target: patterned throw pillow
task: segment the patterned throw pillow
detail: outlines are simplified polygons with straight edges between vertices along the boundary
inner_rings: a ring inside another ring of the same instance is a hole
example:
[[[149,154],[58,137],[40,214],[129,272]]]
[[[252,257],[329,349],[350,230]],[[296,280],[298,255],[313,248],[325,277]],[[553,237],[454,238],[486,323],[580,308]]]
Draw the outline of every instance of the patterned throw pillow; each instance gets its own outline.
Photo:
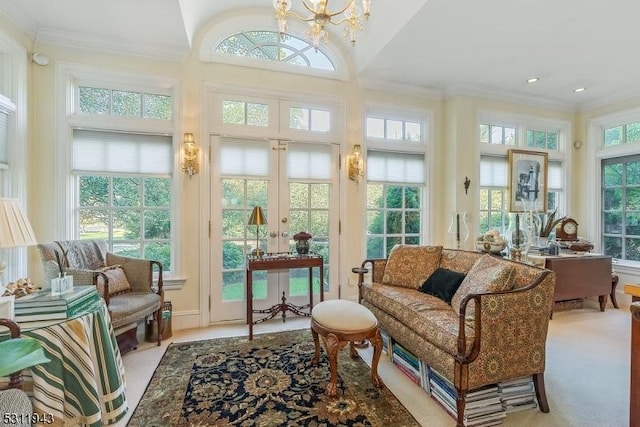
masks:
[[[450,304],[453,296],[461,284],[465,277],[466,274],[442,268],[437,268],[431,276],[427,279],[419,290],[422,292],[432,295]]]
[[[383,284],[401,286],[416,289],[420,288],[427,278],[430,277],[439,265],[442,251],[442,246],[402,245],[396,245],[389,254],[382,281]]]
[[[480,293],[506,291],[513,289],[515,276],[515,267],[503,261],[499,258],[486,254],[477,260],[454,295],[451,302],[452,308],[459,314],[462,300],[468,295]],[[474,304],[468,304],[466,314],[468,318],[474,316]]]
[[[109,291],[110,296],[130,290],[131,286],[125,274],[120,265],[112,265],[96,270],[105,274],[108,277]],[[101,295],[104,295],[104,280],[100,275],[98,278],[98,290]]]

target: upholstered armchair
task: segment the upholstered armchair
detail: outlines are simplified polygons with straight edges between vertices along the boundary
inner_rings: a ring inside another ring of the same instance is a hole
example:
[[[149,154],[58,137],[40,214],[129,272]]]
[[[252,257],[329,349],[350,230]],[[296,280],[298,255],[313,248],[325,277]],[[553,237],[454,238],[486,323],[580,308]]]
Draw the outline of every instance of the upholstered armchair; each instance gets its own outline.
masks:
[[[74,285],[91,284],[97,286],[99,292],[106,302],[121,353],[137,348],[137,327],[139,321],[151,322],[151,315],[158,330],[157,345],[161,345],[163,291],[162,264],[156,261],[122,256],[107,252],[107,242],[100,240],[71,240],[69,241],[55,241],[38,245],[44,269],[44,282],[48,283],[62,272],[74,277]],[[152,283],[154,270],[158,272],[157,284]]]

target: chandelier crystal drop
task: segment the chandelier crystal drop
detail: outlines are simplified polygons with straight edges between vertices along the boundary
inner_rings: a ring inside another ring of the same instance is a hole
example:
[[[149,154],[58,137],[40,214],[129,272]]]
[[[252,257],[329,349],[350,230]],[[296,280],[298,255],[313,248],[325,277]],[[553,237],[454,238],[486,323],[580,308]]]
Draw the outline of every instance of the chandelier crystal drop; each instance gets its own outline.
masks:
[[[362,0],[362,7],[356,4],[356,0],[347,0],[345,4],[336,11],[331,12],[328,8],[329,0],[300,0],[303,6],[311,13],[305,17],[291,10],[293,0],[273,0],[273,6],[276,11],[275,15],[278,22],[278,27],[281,38],[284,38],[288,31],[288,27],[287,18],[292,17],[310,24],[309,30],[305,31],[305,36],[311,39],[317,52],[320,42],[327,42],[328,38],[328,33],[325,29],[326,24],[338,25],[345,24],[344,33],[344,39],[348,38],[353,46],[355,46],[356,40],[356,33],[363,30],[363,17],[366,22],[370,15],[370,6],[371,0]]]

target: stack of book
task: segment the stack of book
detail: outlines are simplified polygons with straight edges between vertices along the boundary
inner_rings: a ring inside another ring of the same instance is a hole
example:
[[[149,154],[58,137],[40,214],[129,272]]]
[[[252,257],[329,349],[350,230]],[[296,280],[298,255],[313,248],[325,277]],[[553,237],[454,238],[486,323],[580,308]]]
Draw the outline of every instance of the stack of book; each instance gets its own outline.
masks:
[[[498,384],[500,392],[503,407],[506,413],[511,413],[527,409],[536,408],[537,404],[532,377],[526,377],[518,379],[502,382]]]
[[[97,302],[100,298],[95,286],[91,285],[81,285],[74,287],[70,290],[62,294],[56,295],[52,295],[50,291],[41,291],[30,294],[15,300],[15,321],[19,323],[29,322],[44,321],[62,320],[76,316]]]
[[[396,342],[393,342],[391,347],[392,349],[392,361],[400,371],[404,373],[411,381],[420,386],[422,381],[421,364],[419,359],[406,349]]]
[[[382,349],[386,354],[390,356],[391,352],[389,351],[390,345],[390,338],[389,336],[384,330],[380,329],[380,333],[382,340]]]
[[[464,425],[470,427],[486,427],[501,424],[503,419],[506,415],[501,399],[498,386],[494,385],[490,385],[467,392],[465,400],[466,403],[463,418]],[[443,377],[436,370],[430,369],[428,375],[430,384],[431,396],[455,419],[457,419],[457,413],[456,404],[457,392],[451,383]]]

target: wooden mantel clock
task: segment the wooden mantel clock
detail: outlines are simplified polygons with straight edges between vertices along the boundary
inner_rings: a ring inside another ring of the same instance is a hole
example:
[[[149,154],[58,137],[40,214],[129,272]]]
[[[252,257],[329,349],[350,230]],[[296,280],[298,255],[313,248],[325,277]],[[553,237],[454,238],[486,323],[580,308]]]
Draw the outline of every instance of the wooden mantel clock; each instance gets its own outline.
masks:
[[[578,241],[578,224],[573,218],[567,217],[561,221],[556,229],[556,239],[560,240],[573,241]]]

